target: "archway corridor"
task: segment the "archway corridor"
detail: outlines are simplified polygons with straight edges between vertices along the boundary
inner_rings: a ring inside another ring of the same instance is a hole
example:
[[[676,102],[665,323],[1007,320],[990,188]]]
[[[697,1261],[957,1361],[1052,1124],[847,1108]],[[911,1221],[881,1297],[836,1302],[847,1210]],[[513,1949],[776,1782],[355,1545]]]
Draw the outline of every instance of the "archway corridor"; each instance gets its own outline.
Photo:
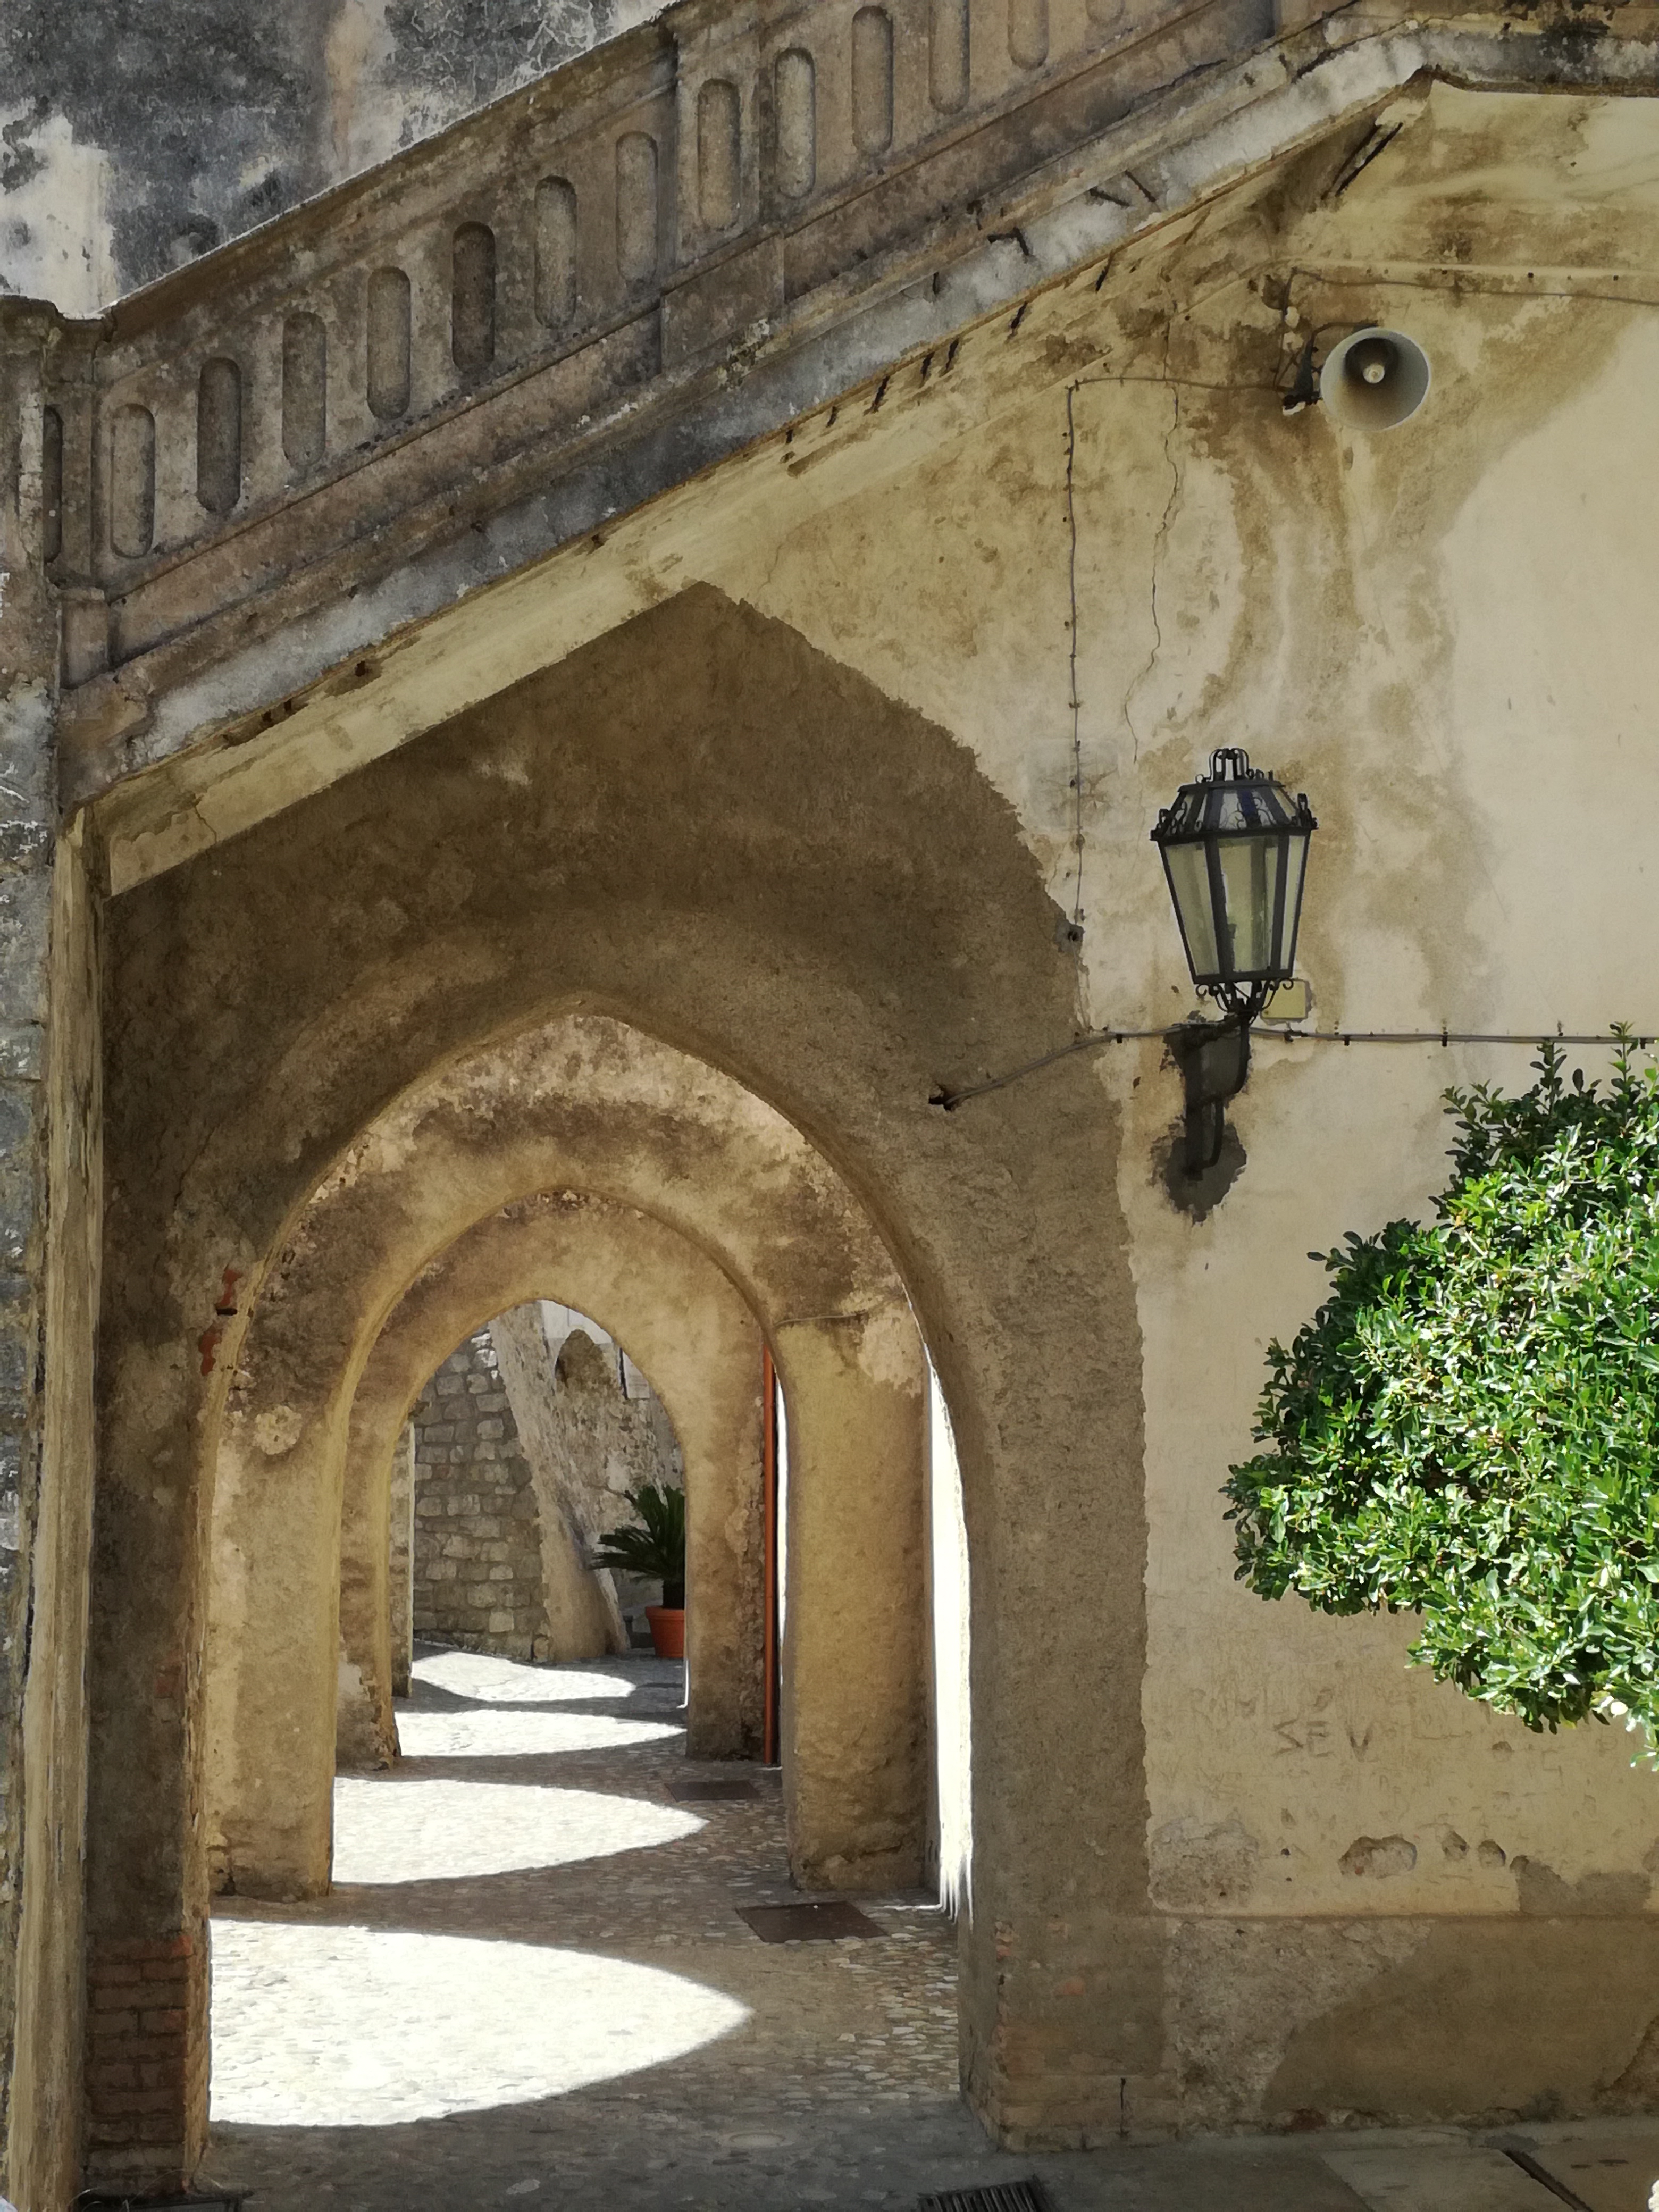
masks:
[[[294,1906],[221,1899],[215,1916],[211,2174],[277,2212],[325,2203],[383,2212],[523,2201],[573,2207],[908,2203],[948,2166],[975,2169],[992,2156],[957,2096],[954,1928],[923,1889],[858,1899],[876,1933],[837,1942],[763,1942],[739,1916],[744,1908],[801,1902],[789,1877],[778,1775],[748,1764],[685,1759],[680,1665],[632,1653],[584,1665],[538,1666],[422,1646],[397,1716],[405,1754],[394,1771],[337,1782],[335,1885],[327,1898]],[[708,1784],[745,1795],[704,1797]]]
[[[401,1791],[389,1612],[389,1526],[398,1442],[422,1383],[481,1325],[530,1301],[562,1301],[595,1319],[653,1380],[683,1448],[688,1505],[688,1668],[684,1748],[614,1755],[756,1764],[757,1379],[769,1350],[788,1413],[787,1616],[776,1696],[781,1779],[755,1880],[916,1907],[959,1885],[969,1833],[966,1763],[947,1803],[936,1750],[967,1740],[966,1578],[949,1667],[930,1668],[929,1435],[942,1389],[961,1445],[957,1565],[973,1544],[973,1894],[957,1924],[963,1972],[939,2124],[966,2156],[989,2157],[959,2093],[1008,2140],[1031,2139],[1048,2098],[1119,2112],[1121,2081],[1037,2014],[1073,2007],[1062,1951],[1122,1949],[1106,1905],[1140,1868],[1139,1427],[1103,1419],[1121,1377],[1097,1347],[1131,1340],[1109,1115],[1064,1073],[1078,1111],[1032,1156],[1024,1094],[950,1129],[927,1103],[934,1070],[1001,1045],[1034,1049],[1071,1015],[1076,980],[1009,806],[940,729],[720,594],[695,591],[597,643],[483,725],[438,731],[286,811],[280,824],[122,894],[110,913],[101,1437],[92,1614],[88,2083],[97,2184],[171,2187],[200,2172],[211,2094],[206,1923],[352,1927],[349,1886],[330,1887],[337,1765],[375,1797]],[[836,2009],[798,1989],[761,2045],[827,2081],[845,2029],[813,2041]],[[1077,1771],[1090,1772],[1087,1916],[1053,1941],[1074,1888]],[[457,2041],[407,2013],[424,2075],[441,2076]],[[155,2061],[117,1998],[155,1983]],[[546,1651],[538,1678],[612,1659],[603,1642]],[[167,1334],[207,1283],[213,1305],[181,1360]],[[530,1881],[526,1870],[366,1887],[391,1897],[439,1885]],[[998,896],[963,904],[955,888],[976,868]],[[1063,1223],[1065,1267],[1032,1264]],[[1124,1954],[1138,1987],[1158,1961],[1135,1943]],[[720,1954],[770,1955],[746,1928]],[[157,2069],[141,2110],[126,2069]],[[441,2115],[389,2127],[491,2126]],[[639,1846],[664,1867],[690,1843]]]
[[[649,1656],[645,1605],[667,1595],[658,1582],[600,1568],[593,1539],[632,1518],[627,1493],[642,1480],[686,1492],[692,1649],[715,1669],[744,1641],[728,1616],[759,1607],[769,1625],[757,1658],[787,1645],[788,1426],[773,1364],[744,1337],[733,1347],[763,1433],[759,1552],[737,1577],[706,1572],[713,1520],[731,1512],[734,1480],[711,1455],[677,1338],[708,1363],[719,1340],[693,1303],[667,1308],[653,1328],[650,1297],[640,1290],[599,1319],[541,1298],[496,1314],[451,1351],[418,1389],[373,1517],[387,1621],[395,1734],[390,1765],[362,1729],[343,1553],[341,1675],[330,1886],[325,1896],[284,1905],[222,1894],[213,1923],[210,2171],[276,2204],[487,2203],[517,2197],[571,2203],[834,2203],[861,2165],[869,2201],[907,2201],[893,2162],[975,2159],[976,2132],[958,2109],[955,1930],[933,1883],[859,1895],[805,1893],[793,1875],[771,1699],[695,1690],[684,1662]],[[927,1862],[963,1849],[950,1662],[963,1624],[957,1474],[936,1384],[929,1383],[930,1591],[939,1619],[932,1680],[943,1717]],[[571,1217],[593,1229],[594,1211],[519,1211],[471,1243],[499,1284],[503,1256],[528,1238],[547,1280],[592,1288]],[[688,1758],[692,1711],[756,1702],[769,1717],[750,1758]],[[466,1280],[465,1250],[428,1277],[428,1288]],[[600,1208],[599,1231],[634,1243],[640,1232]],[[592,1656],[561,1663],[547,1657],[586,1638]],[[801,1908],[831,1917],[801,1936]]]
[[[248,1310],[218,1437],[208,1586],[206,1799],[213,1907],[208,2172],[272,2203],[478,2203],[548,2190],[561,2203],[718,2203],[730,2166],[783,2204],[834,2201],[849,2156],[872,2161],[990,2154],[960,2103],[954,1903],[967,1860],[966,1543],[953,1446],[909,1302],[875,1228],[845,1182],[782,1116],[711,1066],[604,1015],[567,1015],[468,1056],[399,1096],[313,1192]],[[605,1569],[596,1553],[643,1480],[684,1493],[686,1663],[645,1655],[645,1607],[668,1592]],[[841,1915],[788,1942],[764,1916],[806,1905]]]

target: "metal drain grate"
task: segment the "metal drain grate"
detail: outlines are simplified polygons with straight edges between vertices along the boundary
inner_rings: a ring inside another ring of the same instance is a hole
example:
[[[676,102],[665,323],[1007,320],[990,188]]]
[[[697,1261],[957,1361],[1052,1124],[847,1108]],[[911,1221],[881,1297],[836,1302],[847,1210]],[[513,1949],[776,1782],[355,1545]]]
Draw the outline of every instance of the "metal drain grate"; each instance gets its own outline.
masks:
[[[1051,2203],[1039,2180],[1036,2176],[1009,2183],[990,2185],[923,2196],[918,2199],[918,2212],[1052,2212]]]
[[[879,1937],[884,1931],[854,1906],[842,1901],[738,1908],[738,1915],[763,1941],[775,1943]]]

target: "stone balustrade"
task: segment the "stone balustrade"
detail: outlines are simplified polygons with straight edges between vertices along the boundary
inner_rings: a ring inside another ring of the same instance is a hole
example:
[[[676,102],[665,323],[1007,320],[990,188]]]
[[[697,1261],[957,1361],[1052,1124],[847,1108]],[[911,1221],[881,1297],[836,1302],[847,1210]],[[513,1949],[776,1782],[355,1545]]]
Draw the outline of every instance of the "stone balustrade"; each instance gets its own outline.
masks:
[[[331,556],[361,572],[364,542],[395,529],[399,555],[443,535],[466,485],[507,468],[526,478],[634,404],[652,380],[767,339],[915,250],[937,251],[940,222],[982,236],[988,193],[1054,166],[1151,94],[1272,38],[1278,25],[1270,0],[805,0],[733,9],[721,0],[689,0],[658,20],[122,303],[101,325],[71,328],[58,349],[43,436],[48,572],[68,591],[65,674],[71,685],[155,649],[239,602],[276,592],[301,567],[325,580]]]

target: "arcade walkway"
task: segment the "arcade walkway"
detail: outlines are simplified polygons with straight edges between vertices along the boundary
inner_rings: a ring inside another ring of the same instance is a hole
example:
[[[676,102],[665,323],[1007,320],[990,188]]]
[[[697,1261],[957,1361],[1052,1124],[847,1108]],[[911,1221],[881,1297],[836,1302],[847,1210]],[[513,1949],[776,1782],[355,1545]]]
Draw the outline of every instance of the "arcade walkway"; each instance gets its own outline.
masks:
[[[1036,2160],[994,2154],[957,2100],[953,1931],[920,1895],[860,1901],[875,1933],[836,1941],[761,1942],[739,1911],[799,1900],[787,1886],[777,1780],[750,1768],[688,1765],[678,1723],[678,1667],[633,1658],[556,1669],[428,1652],[398,1721],[407,1758],[395,1776],[343,1778],[337,1787],[336,1891],[325,1902],[294,1908],[220,1899],[214,1936],[214,2180],[258,2191],[257,2212],[459,2212],[521,2203],[571,2212],[792,2212],[799,2206],[914,2206],[919,2193],[1042,2174],[1058,2212],[1551,2212],[1574,2196],[1595,2212],[1644,2212],[1659,2147],[1654,2128],[1601,2130],[1592,2145],[1514,2138],[1556,2180],[1556,2191],[1492,2144],[1371,2136],[1132,2148]],[[738,1797],[699,1795],[708,1784],[753,1790]]]

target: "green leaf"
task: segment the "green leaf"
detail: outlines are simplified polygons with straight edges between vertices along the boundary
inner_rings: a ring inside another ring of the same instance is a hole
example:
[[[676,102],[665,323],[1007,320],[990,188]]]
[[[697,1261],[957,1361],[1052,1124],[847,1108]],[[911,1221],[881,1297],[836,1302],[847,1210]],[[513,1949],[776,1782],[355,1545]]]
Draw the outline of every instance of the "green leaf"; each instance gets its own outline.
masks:
[[[683,1489],[643,1483],[625,1493],[638,1518],[637,1526],[621,1526],[607,1534],[595,1550],[598,1563],[642,1577],[680,1584],[685,1578],[685,1501]]]
[[[1399,1220],[1321,1257],[1329,1276],[1328,1298],[1289,1346],[1272,1343],[1254,1436],[1264,1450],[1232,1469],[1226,1489],[1241,1578],[1267,1599],[1293,1592],[1331,1613],[1411,1608],[1422,1617],[1412,1656],[1470,1695],[1551,1729],[1612,1710],[1659,1741],[1659,1074],[1620,1030],[1613,1078],[1606,1089],[1564,1074],[1559,1045],[1540,1045],[1537,1083],[1517,1098],[1484,1087],[1446,1095],[1456,1130],[1451,1178],[1428,1225]]]

